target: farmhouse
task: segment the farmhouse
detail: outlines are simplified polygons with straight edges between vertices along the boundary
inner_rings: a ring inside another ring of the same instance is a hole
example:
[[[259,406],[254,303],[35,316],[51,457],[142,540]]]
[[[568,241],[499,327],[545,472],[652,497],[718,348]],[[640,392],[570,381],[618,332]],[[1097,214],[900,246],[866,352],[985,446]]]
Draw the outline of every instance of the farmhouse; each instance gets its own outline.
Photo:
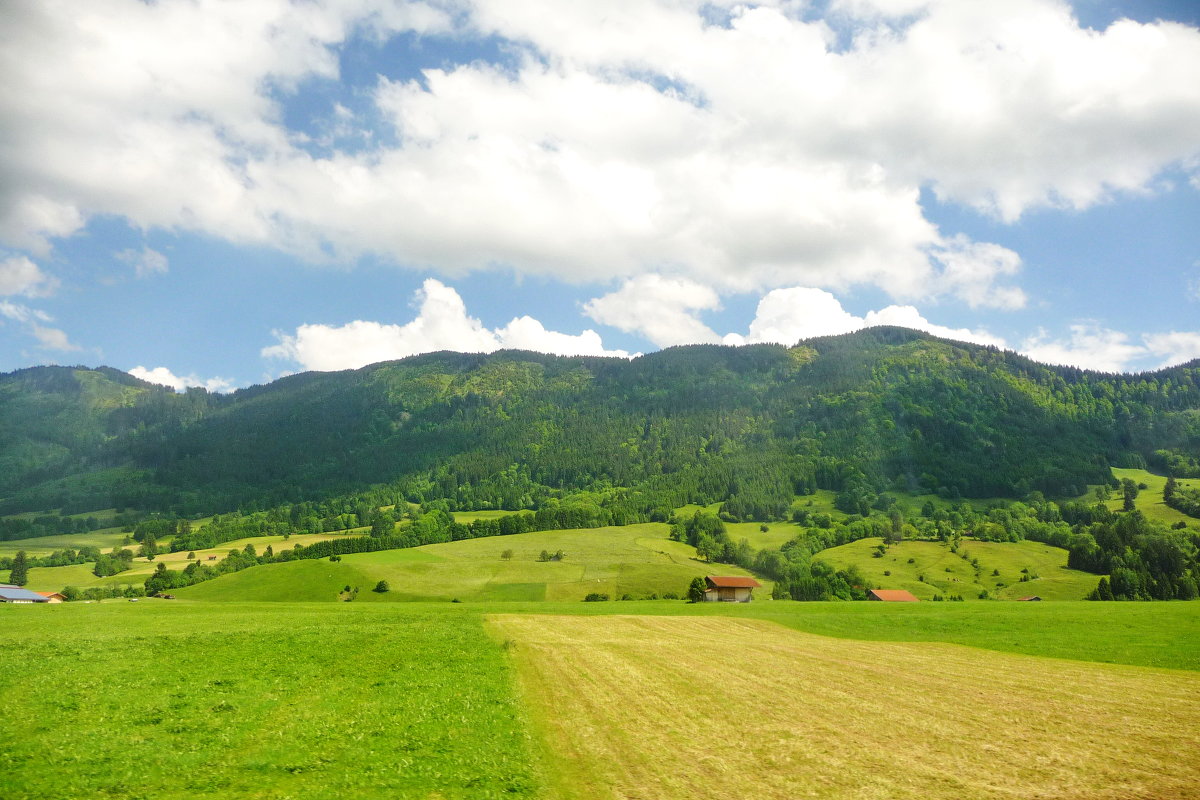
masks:
[[[890,602],[918,602],[917,598],[907,591],[901,590],[872,589],[867,592],[867,600]]]
[[[14,585],[0,584],[0,603],[44,603],[49,602],[47,598],[35,592],[29,591]]]
[[[762,585],[752,578],[735,576],[706,576],[705,602],[751,602],[753,589]]]
[[[65,595],[59,592],[35,592],[38,594],[46,598],[47,602],[52,603],[63,603],[66,599]]]

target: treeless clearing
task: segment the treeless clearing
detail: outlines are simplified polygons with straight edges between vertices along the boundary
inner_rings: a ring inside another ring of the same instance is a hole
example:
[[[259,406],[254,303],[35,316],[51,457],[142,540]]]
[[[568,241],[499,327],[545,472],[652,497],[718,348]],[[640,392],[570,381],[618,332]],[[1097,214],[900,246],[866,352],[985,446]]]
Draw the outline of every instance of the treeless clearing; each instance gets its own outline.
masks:
[[[526,696],[543,732],[551,781],[560,798],[863,798],[928,800],[974,798],[1200,798],[1200,674],[1022,656],[944,644],[853,641],[814,636],[748,618],[500,615],[488,617],[494,636],[512,642]]]

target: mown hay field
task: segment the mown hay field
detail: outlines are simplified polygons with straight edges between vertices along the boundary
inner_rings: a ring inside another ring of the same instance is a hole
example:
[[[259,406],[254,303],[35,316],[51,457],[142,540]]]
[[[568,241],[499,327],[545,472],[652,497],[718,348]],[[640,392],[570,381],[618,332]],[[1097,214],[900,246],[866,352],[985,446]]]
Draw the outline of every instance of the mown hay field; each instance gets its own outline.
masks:
[[[950,800],[1004,798],[1192,798],[1200,796],[1200,674],[987,652],[946,644],[851,641],[807,634],[758,620],[710,617],[495,615],[487,623],[518,664],[524,694],[544,743],[548,780],[556,798],[660,799],[706,797]]]

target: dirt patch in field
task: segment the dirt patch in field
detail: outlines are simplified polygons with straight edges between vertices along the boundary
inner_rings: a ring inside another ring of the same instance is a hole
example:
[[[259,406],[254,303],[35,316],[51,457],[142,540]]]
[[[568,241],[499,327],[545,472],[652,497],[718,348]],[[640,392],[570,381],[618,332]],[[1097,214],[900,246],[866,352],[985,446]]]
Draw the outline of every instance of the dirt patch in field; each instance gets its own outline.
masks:
[[[961,800],[965,798],[1140,798],[1164,800],[1200,797],[1200,674],[1022,656],[943,644],[867,642],[820,637],[756,620],[690,617],[498,615],[488,618],[493,634],[510,646],[545,743],[549,779],[559,797],[648,799],[701,797]]]

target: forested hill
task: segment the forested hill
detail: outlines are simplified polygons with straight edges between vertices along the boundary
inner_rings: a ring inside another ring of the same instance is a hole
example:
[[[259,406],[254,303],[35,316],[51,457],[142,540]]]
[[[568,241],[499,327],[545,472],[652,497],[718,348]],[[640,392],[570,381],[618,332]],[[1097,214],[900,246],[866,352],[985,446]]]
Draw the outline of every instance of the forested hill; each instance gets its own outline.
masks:
[[[1018,355],[896,328],[876,328],[842,336],[811,339],[791,348],[769,345],[676,347],[632,360],[564,357],[509,351],[486,355],[435,353],[338,373],[305,373],[221,397],[196,388],[180,395],[108,368],[33,368],[0,376],[0,514],[62,507],[71,512],[117,505],[194,514],[318,499],[389,483],[413,499],[447,498],[460,508],[523,508],[558,490],[634,487],[672,503],[729,500],[742,516],[770,517],[797,491],[821,488],[922,488],[955,496],[1021,496],[1032,490],[1067,496],[1109,479],[1108,465],[1153,467],[1183,477],[1200,475],[1200,362],[1141,375],[1110,375],[1040,365]]]

